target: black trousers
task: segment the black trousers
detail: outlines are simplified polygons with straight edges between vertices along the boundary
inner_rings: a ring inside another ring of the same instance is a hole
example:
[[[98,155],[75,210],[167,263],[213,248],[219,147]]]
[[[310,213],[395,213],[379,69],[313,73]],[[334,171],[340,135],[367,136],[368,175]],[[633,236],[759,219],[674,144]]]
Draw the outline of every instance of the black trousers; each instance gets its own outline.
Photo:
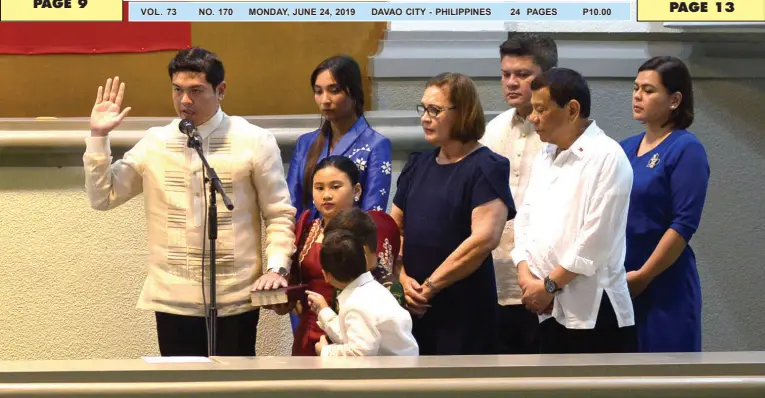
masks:
[[[207,337],[207,326],[204,317],[184,316],[160,312],[156,312],[156,320],[159,348],[162,356],[208,356]],[[259,318],[259,310],[255,310],[240,314],[217,318],[216,328],[217,334],[216,356],[256,356],[255,349],[257,326]]]
[[[597,318],[595,327],[591,329],[568,329],[562,325],[554,318],[547,319],[540,324],[540,346],[542,354],[566,354],[589,353],[619,353],[636,352],[637,344],[637,332],[634,326],[619,328],[615,313],[606,293],[604,291]]]
[[[524,305],[507,305],[505,306],[497,304],[498,308],[499,325],[498,330],[498,353],[503,355],[522,354],[539,354],[540,350],[539,343],[539,317],[534,313],[526,309]]]

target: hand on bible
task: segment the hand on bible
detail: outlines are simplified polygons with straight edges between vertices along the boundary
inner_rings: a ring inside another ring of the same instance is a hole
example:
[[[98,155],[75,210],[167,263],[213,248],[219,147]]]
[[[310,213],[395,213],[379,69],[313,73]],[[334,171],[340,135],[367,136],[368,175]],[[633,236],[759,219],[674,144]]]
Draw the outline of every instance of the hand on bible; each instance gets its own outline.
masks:
[[[118,126],[127,115],[131,108],[127,107],[120,112],[124,96],[125,84],[120,82],[118,77],[114,77],[114,79],[108,78],[105,87],[99,86],[96,101],[92,110],[90,123],[92,136],[103,137],[107,136],[111,130]]]
[[[289,285],[287,280],[279,274],[275,272],[267,272],[256,280],[252,289],[257,291],[264,290],[273,290],[286,287]]]

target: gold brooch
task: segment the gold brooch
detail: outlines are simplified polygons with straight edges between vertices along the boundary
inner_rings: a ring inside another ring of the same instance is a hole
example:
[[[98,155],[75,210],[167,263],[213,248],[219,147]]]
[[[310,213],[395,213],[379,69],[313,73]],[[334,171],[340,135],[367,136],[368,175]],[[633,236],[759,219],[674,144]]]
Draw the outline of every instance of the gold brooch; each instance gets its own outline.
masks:
[[[659,156],[657,153],[652,156],[647,165],[648,168],[654,168],[660,161]]]

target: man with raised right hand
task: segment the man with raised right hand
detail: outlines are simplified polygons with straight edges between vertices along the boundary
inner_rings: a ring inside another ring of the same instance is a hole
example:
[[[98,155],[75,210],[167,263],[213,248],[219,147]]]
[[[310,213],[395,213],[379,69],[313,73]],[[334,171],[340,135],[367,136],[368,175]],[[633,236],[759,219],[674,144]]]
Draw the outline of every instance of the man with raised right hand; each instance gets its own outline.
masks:
[[[150,128],[141,140],[120,159],[113,163],[108,134],[124,120],[131,108],[121,110],[125,89],[118,77],[107,80],[105,87],[99,87],[91,118],[91,132],[83,158],[87,193],[91,206],[98,210],[111,210],[143,192],[148,232],[148,274],[138,302],[138,308],[155,312],[159,347],[162,356],[205,356],[209,355],[205,307],[210,301],[209,247],[206,226],[209,187],[205,186],[203,165],[197,151],[187,146],[188,137],[180,132],[178,126],[181,119],[193,121],[202,143],[203,153],[220,178],[224,190],[234,205],[233,211],[228,211],[219,198],[216,253],[217,341],[216,356],[254,356],[259,310],[252,306],[250,292],[258,278],[269,288],[287,285],[286,278],[295,248],[294,224],[295,210],[291,203],[279,148],[274,136],[267,130],[251,124],[241,117],[230,116],[223,112],[220,104],[226,93],[223,64],[215,54],[198,47],[178,52],[168,67],[174,106],[179,118],[164,126]],[[265,221],[265,259],[262,258],[261,221]],[[264,262],[269,271],[263,276]]]

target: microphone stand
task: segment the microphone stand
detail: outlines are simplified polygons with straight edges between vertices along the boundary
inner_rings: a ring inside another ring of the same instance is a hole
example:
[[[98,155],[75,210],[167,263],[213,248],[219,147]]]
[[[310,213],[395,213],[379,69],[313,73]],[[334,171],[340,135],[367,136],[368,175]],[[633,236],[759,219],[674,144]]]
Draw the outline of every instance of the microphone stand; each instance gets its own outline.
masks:
[[[217,213],[216,192],[220,194],[227,209],[233,210],[234,206],[224,191],[222,185],[218,176],[214,169],[210,166],[205,157],[203,152],[201,139],[197,133],[188,134],[187,146],[196,150],[207,172],[208,177],[205,178],[205,183],[210,182],[210,196],[208,212],[208,224],[210,247],[210,305],[207,310],[208,320],[208,356],[216,356],[217,352],[217,315],[216,284],[216,245],[218,225],[217,224]],[[204,287],[204,279],[202,282]]]

